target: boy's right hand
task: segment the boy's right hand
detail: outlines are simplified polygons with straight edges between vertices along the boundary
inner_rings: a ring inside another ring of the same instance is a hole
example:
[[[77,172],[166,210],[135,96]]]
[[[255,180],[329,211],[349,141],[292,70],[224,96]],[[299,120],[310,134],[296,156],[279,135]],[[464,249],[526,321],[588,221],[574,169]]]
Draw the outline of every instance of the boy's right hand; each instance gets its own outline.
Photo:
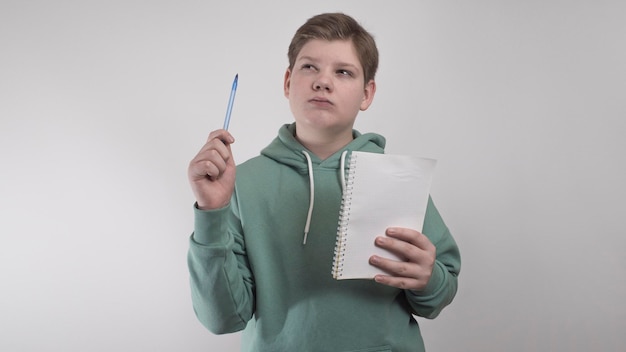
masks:
[[[188,176],[191,187],[196,199],[199,209],[205,210],[222,208],[228,204],[234,190],[236,167],[232,155],[230,144],[234,143],[234,139],[228,131],[221,129],[210,133],[206,143],[191,161],[188,170]]]

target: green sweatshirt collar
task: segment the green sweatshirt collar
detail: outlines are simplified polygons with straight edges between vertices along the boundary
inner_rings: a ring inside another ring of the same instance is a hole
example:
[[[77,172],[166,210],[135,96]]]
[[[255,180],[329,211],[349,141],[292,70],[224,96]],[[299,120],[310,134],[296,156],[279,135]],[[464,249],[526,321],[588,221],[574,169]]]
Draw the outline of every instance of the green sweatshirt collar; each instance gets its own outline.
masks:
[[[295,137],[295,133],[296,123],[282,125],[279,130],[278,135],[268,146],[261,151],[261,154],[278,162],[294,168],[300,173],[304,174],[308,173],[307,160],[303,153],[305,150],[311,157],[312,163],[321,167],[333,169],[339,169],[341,154],[346,150],[350,151],[357,150],[378,153],[383,153],[386,141],[384,137],[375,133],[369,133],[361,134],[358,130],[353,130],[353,141],[331,156],[323,161],[305,148]]]

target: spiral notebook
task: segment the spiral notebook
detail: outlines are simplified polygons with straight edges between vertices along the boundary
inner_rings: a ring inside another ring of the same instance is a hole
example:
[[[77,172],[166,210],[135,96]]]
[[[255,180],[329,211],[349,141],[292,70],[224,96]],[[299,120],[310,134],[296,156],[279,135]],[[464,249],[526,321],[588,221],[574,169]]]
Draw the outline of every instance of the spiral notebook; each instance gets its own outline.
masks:
[[[397,256],[390,252],[375,246],[374,241],[377,236],[384,235],[386,229],[392,226],[412,228],[421,231],[428,202],[430,188],[436,160],[406,155],[383,154],[353,151],[350,158],[345,190],[343,195],[333,261],[332,274],[335,279],[370,279],[383,271],[369,264],[369,258],[375,254],[380,256],[400,260]]]

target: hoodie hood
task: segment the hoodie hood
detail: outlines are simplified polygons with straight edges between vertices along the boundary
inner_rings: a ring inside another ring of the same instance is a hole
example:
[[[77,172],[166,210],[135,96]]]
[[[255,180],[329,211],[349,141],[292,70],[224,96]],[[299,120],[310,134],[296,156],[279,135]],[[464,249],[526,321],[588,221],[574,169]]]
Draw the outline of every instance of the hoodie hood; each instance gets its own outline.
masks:
[[[261,154],[274,160],[280,163],[291,167],[300,173],[305,174],[309,173],[307,163],[307,159],[303,152],[304,151],[310,155],[312,163],[321,167],[335,169],[340,168],[340,159],[343,152],[356,150],[377,153],[383,153],[386,141],[384,137],[378,134],[372,133],[362,134],[356,130],[353,130],[353,141],[323,161],[311,152],[306,149],[295,137],[296,124],[284,124],[279,130],[278,135],[268,146],[261,151]]]

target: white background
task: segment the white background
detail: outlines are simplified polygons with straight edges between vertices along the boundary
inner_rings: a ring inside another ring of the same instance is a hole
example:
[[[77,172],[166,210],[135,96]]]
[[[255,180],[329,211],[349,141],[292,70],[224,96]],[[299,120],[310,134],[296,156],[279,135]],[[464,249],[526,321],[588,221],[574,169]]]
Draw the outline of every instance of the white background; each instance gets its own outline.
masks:
[[[191,308],[186,263],[187,240],[192,230],[192,196],[186,180],[186,167],[211,130],[221,127],[234,73],[241,75],[231,125],[237,162],[253,156],[274,137],[280,125],[292,120],[282,88],[288,42],[295,31],[309,16],[328,11],[343,11],[357,18],[376,37],[381,54],[377,96],[372,107],[358,118],[356,128],[363,132],[376,131],[388,137],[388,152],[428,156],[439,159],[432,195],[462,249],[463,266],[457,300],[434,321],[420,320],[428,351],[622,351],[626,345],[625,207],[626,189],[626,3],[619,1],[316,1],[305,5],[296,2],[130,1],[0,1],[0,351],[236,351],[239,335],[213,336],[197,322]]]

